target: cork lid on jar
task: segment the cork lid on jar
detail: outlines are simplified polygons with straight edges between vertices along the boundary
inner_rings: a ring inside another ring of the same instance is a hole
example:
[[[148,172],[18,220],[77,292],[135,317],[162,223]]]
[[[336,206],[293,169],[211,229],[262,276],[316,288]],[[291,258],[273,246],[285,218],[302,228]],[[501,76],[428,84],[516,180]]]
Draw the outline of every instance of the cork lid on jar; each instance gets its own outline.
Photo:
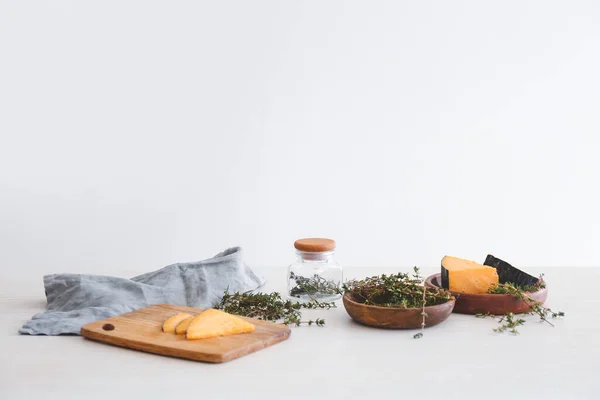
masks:
[[[336,248],[336,243],[334,240],[325,238],[305,238],[294,241],[294,246],[297,250],[305,252],[325,252],[332,251]]]

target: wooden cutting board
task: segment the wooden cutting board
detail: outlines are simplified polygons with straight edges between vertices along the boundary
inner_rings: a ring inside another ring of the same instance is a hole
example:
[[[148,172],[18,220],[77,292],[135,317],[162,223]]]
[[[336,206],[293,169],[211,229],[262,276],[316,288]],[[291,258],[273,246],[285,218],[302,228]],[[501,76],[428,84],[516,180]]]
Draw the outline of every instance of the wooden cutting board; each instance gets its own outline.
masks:
[[[89,339],[128,348],[162,355],[214,363],[226,362],[257,351],[287,339],[291,332],[289,326],[249,318],[241,317],[255,325],[255,331],[248,333],[197,340],[187,340],[184,335],[162,332],[162,324],[166,319],[180,312],[184,312],[194,315],[198,314],[204,310],[188,307],[162,304],[147,307],[128,313],[88,324],[82,327],[81,335]]]

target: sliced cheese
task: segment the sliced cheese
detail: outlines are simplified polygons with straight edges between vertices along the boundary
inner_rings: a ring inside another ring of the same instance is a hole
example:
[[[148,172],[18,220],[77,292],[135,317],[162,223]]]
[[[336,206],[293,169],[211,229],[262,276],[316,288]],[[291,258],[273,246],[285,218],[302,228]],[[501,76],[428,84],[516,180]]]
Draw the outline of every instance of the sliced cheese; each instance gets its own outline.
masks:
[[[441,264],[442,268],[442,286],[452,292],[478,294],[486,293],[493,286],[499,283],[499,278],[496,269],[492,267],[483,265],[473,261],[450,256],[445,256],[442,260]]]
[[[172,332],[174,331],[176,326],[183,320],[191,316],[190,314],[179,312],[179,313],[169,318],[163,323],[162,330],[165,332]]]
[[[254,331],[256,327],[243,319],[216,309],[207,309],[192,319],[187,329],[186,335],[187,339],[201,339],[222,336],[238,334]]]
[[[181,334],[185,334],[190,323],[194,316],[190,316],[179,322],[175,328],[175,333],[179,335]]]

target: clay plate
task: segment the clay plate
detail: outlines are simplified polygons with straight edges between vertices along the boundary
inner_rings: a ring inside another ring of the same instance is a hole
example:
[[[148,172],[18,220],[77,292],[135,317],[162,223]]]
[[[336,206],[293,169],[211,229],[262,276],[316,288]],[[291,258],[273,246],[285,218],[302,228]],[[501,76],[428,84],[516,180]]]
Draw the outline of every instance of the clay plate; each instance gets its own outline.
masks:
[[[343,297],[343,303],[346,310],[352,319],[361,324],[379,328],[396,329],[416,329],[421,328],[422,318],[422,308],[396,308],[367,305],[354,301],[349,293],[345,293]],[[452,312],[456,300],[453,298],[442,304],[433,306],[425,307],[425,311],[427,315],[426,322],[426,327],[434,326],[444,321]]]
[[[531,309],[526,303],[508,294],[473,294],[457,293],[451,292],[456,299],[456,304],[452,312],[466,314],[483,314],[488,313],[496,315],[501,315],[509,313],[522,313],[527,312]],[[536,292],[528,293],[529,297],[538,302],[545,303],[548,294],[547,287]],[[429,276],[425,281],[425,285],[429,287],[441,287],[441,273]]]

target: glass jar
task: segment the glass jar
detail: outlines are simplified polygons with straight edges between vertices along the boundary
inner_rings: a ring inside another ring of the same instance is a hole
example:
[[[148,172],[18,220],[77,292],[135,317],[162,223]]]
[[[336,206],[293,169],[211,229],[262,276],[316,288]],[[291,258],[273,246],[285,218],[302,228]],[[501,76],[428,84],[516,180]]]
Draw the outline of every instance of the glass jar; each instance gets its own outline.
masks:
[[[302,302],[306,302],[312,300],[317,300],[323,302],[331,302],[341,297],[341,286],[343,282],[343,276],[342,267],[334,261],[334,253],[336,245],[335,240],[319,238],[298,239],[294,244],[297,256],[297,261],[288,266],[288,297],[293,300]]]

